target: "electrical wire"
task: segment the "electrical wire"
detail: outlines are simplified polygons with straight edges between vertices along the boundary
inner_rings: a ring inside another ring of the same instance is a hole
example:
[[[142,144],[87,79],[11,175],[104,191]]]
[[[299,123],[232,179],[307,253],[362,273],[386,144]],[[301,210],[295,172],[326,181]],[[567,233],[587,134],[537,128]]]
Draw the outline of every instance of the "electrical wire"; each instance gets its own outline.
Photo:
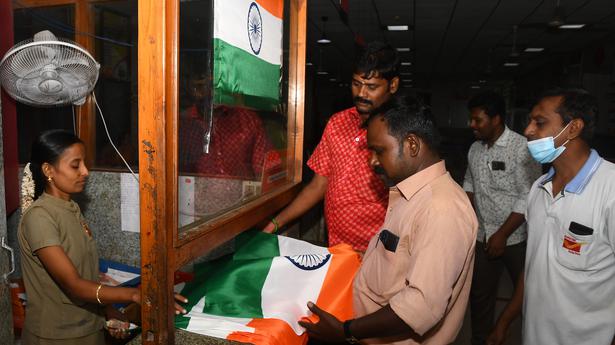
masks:
[[[51,17],[43,15],[34,11],[30,11],[30,15],[35,19],[39,21],[43,24],[59,30],[73,35],[73,36],[77,35],[88,36],[98,40],[117,45],[130,48],[133,48],[137,45],[133,42],[128,42],[120,41],[115,39],[86,32],[75,30],[74,26],[67,25],[60,21]],[[206,48],[180,48],[180,52],[206,52],[211,49]],[[22,9],[30,9],[29,7],[23,4],[19,0],[14,0],[14,3],[18,5]]]
[[[79,137],[77,130],[76,121],[75,111],[74,104],[71,108],[72,112],[73,128],[73,133],[77,136]]]
[[[74,35],[76,34],[81,35],[87,36],[118,45],[128,47],[134,47],[133,43],[119,41],[110,38],[89,33],[75,30],[75,28],[53,18],[42,15],[34,11],[30,11],[30,13],[34,18],[39,20],[44,24],[48,25],[62,31],[70,33]],[[29,8],[23,4],[19,1],[15,1],[15,3],[25,9]]]
[[[136,175],[122,155],[113,142],[113,141],[108,130],[106,122],[104,118],[103,113],[98,103],[94,92],[92,92],[92,96],[101,118],[105,131],[110,143],[114,149],[126,166],[134,178],[137,182],[138,184],[139,180]]]

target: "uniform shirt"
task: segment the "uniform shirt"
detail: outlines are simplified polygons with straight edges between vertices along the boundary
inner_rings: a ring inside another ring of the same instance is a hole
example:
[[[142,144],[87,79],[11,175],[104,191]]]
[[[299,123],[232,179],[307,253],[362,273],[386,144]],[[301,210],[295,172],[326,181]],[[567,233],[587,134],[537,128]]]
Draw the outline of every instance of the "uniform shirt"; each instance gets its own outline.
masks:
[[[354,282],[354,306],[356,318],[373,313],[389,304],[396,315],[409,325],[416,334],[406,339],[365,339],[366,344],[447,344],[454,341],[462,325],[468,300],[472,277],[477,220],[467,196],[446,171],[445,164],[441,161],[406,179],[390,190],[389,205],[381,233],[386,229],[397,236],[399,240],[394,252],[385,248],[381,235],[373,236]]]
[[[593,149],[588,160],[574,178],[556,195],[552,196],[552,180],[554,173],[553,168],[534,184],[529,195],[526,217],[528,224],[528,238],[526,260],[523,314],[523,344],[528,345],[559,344],[592,345],[610,345],[615,333],[615,165],[603,160]]]
[[[60,246],[72,262],[81,278],[94,281],[99,281],[98,256],[95,243],[81,214],[79,206],[73,201],[66,201],[44,193],[24,212],[18,232],[23,278],[28,299],[26,307],[25,328],[31,333],[40,337],[53,339],[74,338],[85,336],[101,330],[104,322],[100,306],[74,299],[67,295],[49,274],[36,254],[37,250],[51,246]]]
[[[204,154],[204,135],[208,125],[198,114],[196,107],[189,108],[182,116],[179,126],[179,161],[180,169],[184,171],[204,173],[210,176],[239,178],[244,179],[254,179],[261,176],[267,153],[274,148],[268,140],[262,121],[254,111],[237,107],[233,108],[222,106],[217,108],[213,116],[213,123],[209,153]],[[279,164],[279,155],[276,155]]]
[[[321,140],[307,164],[317,174],[327,177],[328,184],[325,196],[325,217],[328,229],[329,245],[334,245],[340,243],[348,243],[358,250],[364,251],[370,239],[378,230],[384,219],[387,200],[387,190],[382,180],[377,176],[369,165],[369,157],[370,153],[367,147],[366,128],[361,128],[362,120],[355,107],[333,114],[326,127]]]
[[[506,220],[511,212],[523,214],[526,208],[526,199],[532,184],[540,175],[542,167],[529,155],[526,138],[512,131],[505,127],[504,131],[491,147],[481,141],[477,141],[472,144],[468,154],[468,167],[465,175],[463,187],[468,192],[474,193],[474,203],[479,223],[479,227],[477,240],[483,242],[494,234]],[[527,236],[525,222],[515,230],[507,239],[507,245],[512,245],[525,241]]]

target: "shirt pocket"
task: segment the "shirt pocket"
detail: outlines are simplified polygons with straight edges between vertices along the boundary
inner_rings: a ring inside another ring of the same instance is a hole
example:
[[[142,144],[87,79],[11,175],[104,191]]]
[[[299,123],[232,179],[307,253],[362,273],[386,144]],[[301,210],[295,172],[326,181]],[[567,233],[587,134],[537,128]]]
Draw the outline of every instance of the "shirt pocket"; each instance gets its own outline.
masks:
[[[371,267],[368,271],[371,276],[365,277],[370,289],[378,295],[386,299],[393,295],[403,287],[405,283],[405,273],[402,269],[407,254],[406,241],[400,239],[395,252],[385,249],[384,245],[378,240],[373,254],[375,259],[372,263]]]
[[[509,193],[514,191],[515,177],[512,168],[508,162],[506,162],[506,170],[490,170],[491,179],[492,181],[491,188],[496,191]]]
[[[565,231],[560,231],[554,241],[556,260],[560,265],[572,270],[584,271],[591,270],[592,264],[591,260],[593,247],[596,240],[596,233],[594,232],[590,234],[580,234],[578,231],[570,230],[570,227],[566,228],[564,226]]]

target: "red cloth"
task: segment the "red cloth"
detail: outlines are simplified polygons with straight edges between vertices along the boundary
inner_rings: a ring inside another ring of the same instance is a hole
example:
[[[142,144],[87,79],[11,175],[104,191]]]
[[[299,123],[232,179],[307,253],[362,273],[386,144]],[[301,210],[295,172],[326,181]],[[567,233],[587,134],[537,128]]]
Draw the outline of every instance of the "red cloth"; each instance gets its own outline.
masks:
[[[2,106],[2,129],[4,176],[5,199],[6,213],[8,216],[19,207],[20,199],[19,193],[18,160],[18,133],[17,128],[16,105],[15,101],[4,91],[0,90],[1,98],[0,102]],[[4,1],[0,0],[0,58],[14,45],[13,16],[12,1]]]
[[[383,182],[374,172],[368,161],[370,153],[367,147],[366,129],[361,127],[362,121],[360,116],[354,107],[340,112],[333,115],[326,127],[320,142],[311,158],[308,162],[308,166],[316,173],[328,178],[328,184],[325,196],[325,218],[327,223],[330,247],[339,243],[349,243],[354,249],[364,251],[373,235],[377,232],[384,221],[388,199],[388,191]]]
[[[248,179],[260,178],[266,153],[274,149],[267,137],[262,121],[256,113],[247,109],[222,106],[215,110],[213,118],[213,127],[208,155],[204,153],[204,134],[208,125],[193,106],[186,111],[180,119],[179,144],[179,158],[180,170],[188,172],[200,172],[211,176],[230,177]]]

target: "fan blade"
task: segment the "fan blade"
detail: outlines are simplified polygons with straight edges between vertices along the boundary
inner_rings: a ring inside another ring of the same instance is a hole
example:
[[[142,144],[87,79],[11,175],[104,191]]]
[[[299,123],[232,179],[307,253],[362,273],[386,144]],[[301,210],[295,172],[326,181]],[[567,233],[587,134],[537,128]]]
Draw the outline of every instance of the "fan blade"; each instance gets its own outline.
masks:
[[[88,79],[83,77],[84,74],[79,73],[79,72],[72,69],[66,69],[60,68],[56,70],[58,73],[58,79],[62,82],[70,97],[70,101],[71,103],[88,95],[93,88]]]
[[[56,71],[58,75],[59,80],[63,82],[67,88],[88,87],[88,83],[87,79],[84,79],[79,72],[71,69],[58,68]]]
[[[82,54],[75,54],[73,51],[63,50],[61,51],[65,54],[59,59],[59,67],[64,68],[68,70],[74,70],[74,73],[91,76],[94,75],[94,80],[98,80],[99,65],[94,61],[88,58]]]
[[[34,47],[29,47],[17,52],[13,58],[11,65],[13,73],[20,78],[24,77],[32,72],[32,71],[37,70],[46,65],[50,64],[54,64],[54,60],[58,52],[53,48],[46,46],[32,46]]]
[[[58,60],[60,61],[59,66],[63,66],[82,65],[89,66],[89,60],[85,58],[81,55],[73,55],[69,56],[64,56],[60,59]]]
[[[64,99],[66,99],[69,95],[67,88],[65,88],[53,93],[46,93],[41,91],[41,84],[44,80],[38,76],[31,78],[21,78],[16,81],[16,86],[20,94],[23,98],[22,101],[31,105],[55,105],[62,104]]]

